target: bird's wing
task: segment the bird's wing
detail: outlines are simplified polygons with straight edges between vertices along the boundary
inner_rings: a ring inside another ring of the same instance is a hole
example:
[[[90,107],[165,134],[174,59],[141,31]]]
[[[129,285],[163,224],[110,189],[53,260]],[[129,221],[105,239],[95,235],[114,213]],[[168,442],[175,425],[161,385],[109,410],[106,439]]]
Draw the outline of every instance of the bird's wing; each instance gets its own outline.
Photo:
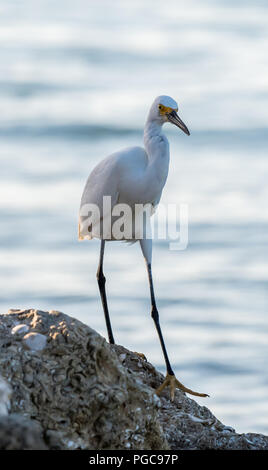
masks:
[[[79,227],[79,239],[98,237],[95,233],[99,228],[101,220],[102,227],[110,216],[114,206],[118,203],[128,204],[133,210],[136,204],[146,204],[154,201],[159,202],[160,196],[158,186],[152,182],[157,180],[153,172],[149,173],[147,170],[148,166],[148,156],[144,149],[140,147],[129,147],[113,154],[103,160],[94,168],[87,181],[82,197],[80,210]],[[93,204],[99,208],[99,216],[90,220],[89,225],[88,206]],[[103,202],[105,196],[110,198],[110,204],[104,206]]]
[[[97,227],[110,212],[110,211],[117,202],[119,197],[118,184],[118,179],[116,175],[116,165],[114,159],[110,157],[103,160],[95,167],[89,176],[84,189],[80,205],[79,220],[79,240],[86,239],[84,238],[90,239],[94,237],[94,231]],[[89,233],[89,222],[88,224],[90,210],[93,204],[99,210],[93,213],[96,215],[91,214],[90,219],[91,230]],[[103,197],[105,196],[109,197],[110,204],[105,205],[103,203]]]

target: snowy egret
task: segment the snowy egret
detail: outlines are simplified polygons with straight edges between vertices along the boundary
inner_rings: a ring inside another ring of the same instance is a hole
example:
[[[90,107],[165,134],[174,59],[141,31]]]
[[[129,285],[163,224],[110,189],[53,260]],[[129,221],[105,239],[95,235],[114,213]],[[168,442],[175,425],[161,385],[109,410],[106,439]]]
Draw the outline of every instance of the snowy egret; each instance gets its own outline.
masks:
[[[169,122],[179,127],[185,134],[190,135],[189,130],[177,114],[178,105],[170,96],[159,96],[154,101],[149,112],[144,131],[144,147],[130,147],[114,153],[103,160],[95,167],[89,176],[82,196],[79,220],[79,239],[101,238],[100,257],[97,273],[98,284],[110,343],[114,344],[114,339],[109,314],[105,286],[106,280],[103,271],[103,264],[105,244],[106,240],[113,240],[118,239],[105,228],[113,215],[113,209],[119,204],[124,204],[132,208],[136,205],[151,205],[151,215],[160,200],[162,191],[167,179],[169,164],[169,144],[167,138],[162,132],[162,124]],[[166,365],[167,374],[163,384],[155,391],[158,395],[165,387],[169,386],[173,401],[176,387],[190,394],[204,397],[208,395],[190,390],[177,380],[170,364],[160,325],[153,284],[151,264],[152,254],[152,238],[140,235],[140,227],[137,227],[137,231],[131,233],[131,242],[139,240],[142,252],[146,262],[150,289],[151,305],[151,314],[158,334]],[[95,206],[99,209],[94,216],[88,214],[88,207]],[[104,198],[110,198],[110,205],[104,205]]]

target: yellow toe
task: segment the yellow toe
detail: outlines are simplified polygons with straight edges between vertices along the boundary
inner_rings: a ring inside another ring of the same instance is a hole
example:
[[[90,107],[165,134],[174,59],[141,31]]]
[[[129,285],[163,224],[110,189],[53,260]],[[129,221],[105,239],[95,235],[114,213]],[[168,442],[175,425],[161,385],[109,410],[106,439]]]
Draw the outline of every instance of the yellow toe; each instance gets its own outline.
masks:
[[[159,396],[161,392],[162,392],[164,388],[169,387],[170,391],[171,401],[174,401],[175,393],[175,389],[177,388],[185,392],[186,393],[196,396],[203,397],[208,397],[209,395],[202,393],[196,392],[184,386],[180,381],[176,379],[175,375],[173,375],[167,374],[165,379],[163,383],[157,388],[156,393]]]

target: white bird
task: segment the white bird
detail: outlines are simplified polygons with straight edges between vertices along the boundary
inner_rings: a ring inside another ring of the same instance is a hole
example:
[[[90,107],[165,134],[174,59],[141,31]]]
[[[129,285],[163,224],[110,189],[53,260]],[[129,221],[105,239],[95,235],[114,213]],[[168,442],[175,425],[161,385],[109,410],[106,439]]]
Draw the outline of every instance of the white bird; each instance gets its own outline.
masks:
[[[144,131],[144,147],[130,147],[114,153],[102,160],[93,170],[89,176],[82,197],[79,218],[79,239],[101,238],[100,258],[97,273],[97,277],[107,328],[110,343],[114,344],[114,339],[109,314],[105,286],[106,279],[103,273],[103,264],[105,241],[118,239],[111,230],[109,222],[117,220],[120,213],[121,204],[125,204],[133,210],[138,203],[142,207],[149,204],[152,214],[160,200],[162,191],[167,179],[169,167],[169,144],[167,138],[162,132],[163,123],[170,122],[179,127],[185,134],[190,135],[189,130],[179,117],[177,113],[178,109],[177,103],[169,96],[159,96],[154,101],[149,112]],[[172,401],[176,387],[195,396],[208,396],[208,395],[190,390],[177,380],[171,367],[160,326],[154,291],[151,266],[152,254],[152,239],[145,234],[144,226],[139,223],[133,224],[127,241],[139,241],[146,263],[150,287],[151,305],[151,313],[160,341],[166,365],[167,374],[163,384],[155,391],[158,395],[166,386],[170,387]],[[133,213],[128,219],[129,224],[134,222]],[[97,207],[97,211],[91,211],[92,207]],[[110,204],[104,204],[105,197]],[[115,213],[114,209],[118,206],[119,210]]]

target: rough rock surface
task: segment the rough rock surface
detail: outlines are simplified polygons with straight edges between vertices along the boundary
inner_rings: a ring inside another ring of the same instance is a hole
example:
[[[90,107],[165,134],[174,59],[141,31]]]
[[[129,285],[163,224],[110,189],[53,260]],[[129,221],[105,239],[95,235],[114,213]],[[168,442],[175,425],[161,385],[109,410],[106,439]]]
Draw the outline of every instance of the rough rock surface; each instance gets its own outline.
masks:
[[[8,410],[10,406],[11,387],[8,384],[0,375],[0,416],[5,416],[8,414]]]
[[[12,414],[7,416],[0,416],[0,450],[46,450],[47,448],[44,442],[42,435],[42,430],[40,426],[32,420],[28,420],[20,415]]]
[[[8,314],[0,316],[0,374],[8,383],[12,392],[10,397],[9,416],[0,416],[0,449],[9,448],[89,449],[268,449],[268,437],[253,433],[238,435],[232,428],[225,426],[205,407],[200,405],[180,391],[176,391],[174,403],[170,402],[168,391],[164,391],[159,399],[153,391],[163,381],[163,377],[152,365],[121,346],[109,345],[102,337],[89,327],[75,319],[56,311],[45,312],[36,310],[11,310]],[[25,325],[29,327],[28,333],[37,333],[46,337],[41,350],[24,348],[24,334],[12,334],[12,329],[17,325]],[[4,441],[9,427],[11,436],[8,442]]]

